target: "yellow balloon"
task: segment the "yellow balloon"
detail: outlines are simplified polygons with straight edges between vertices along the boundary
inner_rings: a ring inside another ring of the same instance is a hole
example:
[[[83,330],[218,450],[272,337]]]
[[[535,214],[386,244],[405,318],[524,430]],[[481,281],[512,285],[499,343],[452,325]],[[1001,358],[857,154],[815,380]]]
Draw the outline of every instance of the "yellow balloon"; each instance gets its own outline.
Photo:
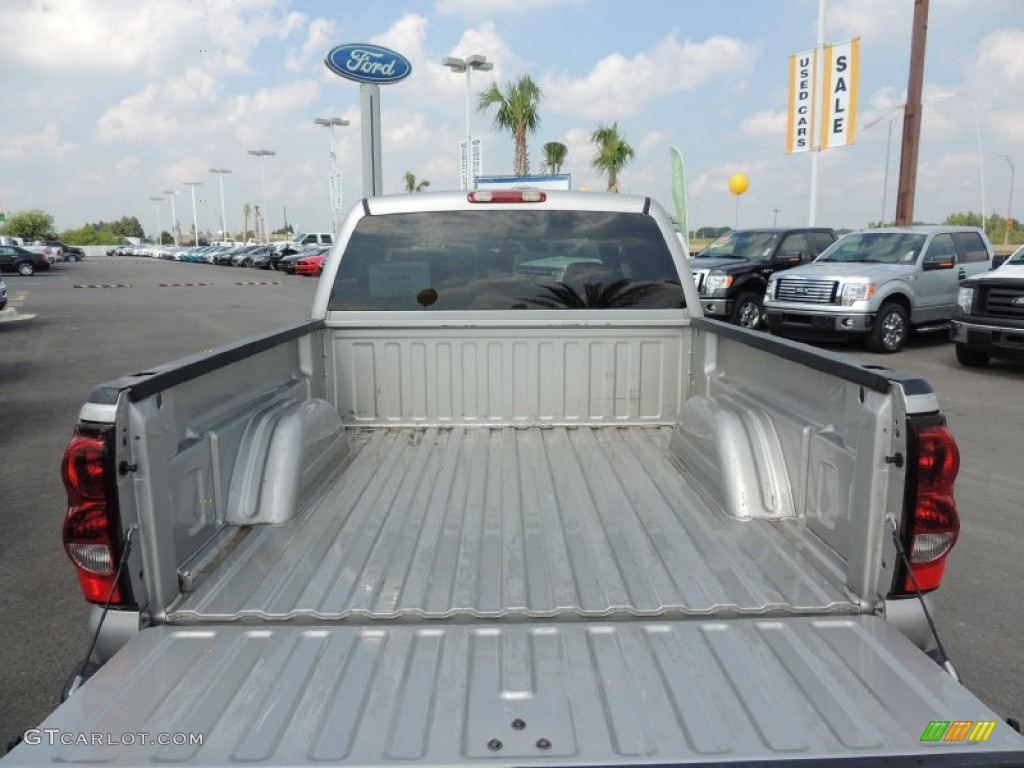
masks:
[[[749,185],[748,178],[744,173],[736,173],[729,178],[728,187],[731,193],[738,196],[743,194],[747,190]]]

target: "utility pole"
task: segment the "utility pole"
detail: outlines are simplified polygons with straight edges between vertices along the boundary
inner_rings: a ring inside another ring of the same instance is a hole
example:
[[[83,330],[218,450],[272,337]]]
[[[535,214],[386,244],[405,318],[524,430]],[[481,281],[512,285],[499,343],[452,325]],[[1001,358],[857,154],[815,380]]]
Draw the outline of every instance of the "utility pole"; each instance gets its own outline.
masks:
[[[915,0],[914,7],[912,42],[906,106],[904,116],[899,183],[895,224],[899,226],[913,225],[915,195],[922,106],[922,94],[929,0]]]

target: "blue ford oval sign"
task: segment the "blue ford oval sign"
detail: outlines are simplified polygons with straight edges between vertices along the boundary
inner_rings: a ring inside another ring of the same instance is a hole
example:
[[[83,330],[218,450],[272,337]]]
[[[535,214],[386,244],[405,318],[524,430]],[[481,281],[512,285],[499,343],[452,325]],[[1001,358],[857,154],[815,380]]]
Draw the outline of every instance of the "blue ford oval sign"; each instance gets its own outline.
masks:
[[[375,84],[388,84],[401,81],[411,73],[411,64],[405,57],[387,48],[370,44],[345,44],[333,48],[326,54],[325,65],[335,74],[354,81]]]

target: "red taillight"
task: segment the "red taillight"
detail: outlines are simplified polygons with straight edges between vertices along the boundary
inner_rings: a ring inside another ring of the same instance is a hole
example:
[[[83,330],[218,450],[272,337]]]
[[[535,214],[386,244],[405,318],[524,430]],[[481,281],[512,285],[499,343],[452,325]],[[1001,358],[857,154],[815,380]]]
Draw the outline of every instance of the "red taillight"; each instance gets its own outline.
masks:
[[[953,493],[954,484],[959,468],[959,452],[952,434],[943,422],[910,429],[911,438],[916,437],[916,445],[912,449],[912,456],[916,456],[916,465],[908,475],[908,482],[913,483],[912,494],[908,494],[910,519],[906,541],[913,579],[910,573],[904,574],[903,591],[914,592],[914,580],[921,591],[930,591],[940,586],[947,558],[957,539],[960,525]]]
[[[63,530],[63,541],[65,549],[76,569],[84,596],[88,601],[104,604],[113,591],[112,604],[121,604],[120,591],[115,584],[116,570],[114,530],[108,493],[107,474],[109,451],[106,441],[101,437],[79,434],[73,437],[65,451],[62,464],[62,475],[68,498],[68,508]]]
[[[543,190],[531,189],[522,190],[478,190],[469,192],[467,196],[468,201],[474,203],[518,203],[541,202],[546,201],[546,194]]]

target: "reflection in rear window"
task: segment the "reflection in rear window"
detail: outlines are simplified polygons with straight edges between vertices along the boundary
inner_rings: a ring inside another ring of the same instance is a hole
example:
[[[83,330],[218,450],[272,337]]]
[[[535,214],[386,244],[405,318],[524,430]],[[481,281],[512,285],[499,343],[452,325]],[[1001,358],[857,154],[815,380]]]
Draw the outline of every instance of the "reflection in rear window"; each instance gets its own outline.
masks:
[[[653,218],[640,214],[583,211],[493,210],[479,211],[425,212],[363,217],[345,249],[331,294],[329,310],[357,311],[680,308],[686,305],[670,252]]]

